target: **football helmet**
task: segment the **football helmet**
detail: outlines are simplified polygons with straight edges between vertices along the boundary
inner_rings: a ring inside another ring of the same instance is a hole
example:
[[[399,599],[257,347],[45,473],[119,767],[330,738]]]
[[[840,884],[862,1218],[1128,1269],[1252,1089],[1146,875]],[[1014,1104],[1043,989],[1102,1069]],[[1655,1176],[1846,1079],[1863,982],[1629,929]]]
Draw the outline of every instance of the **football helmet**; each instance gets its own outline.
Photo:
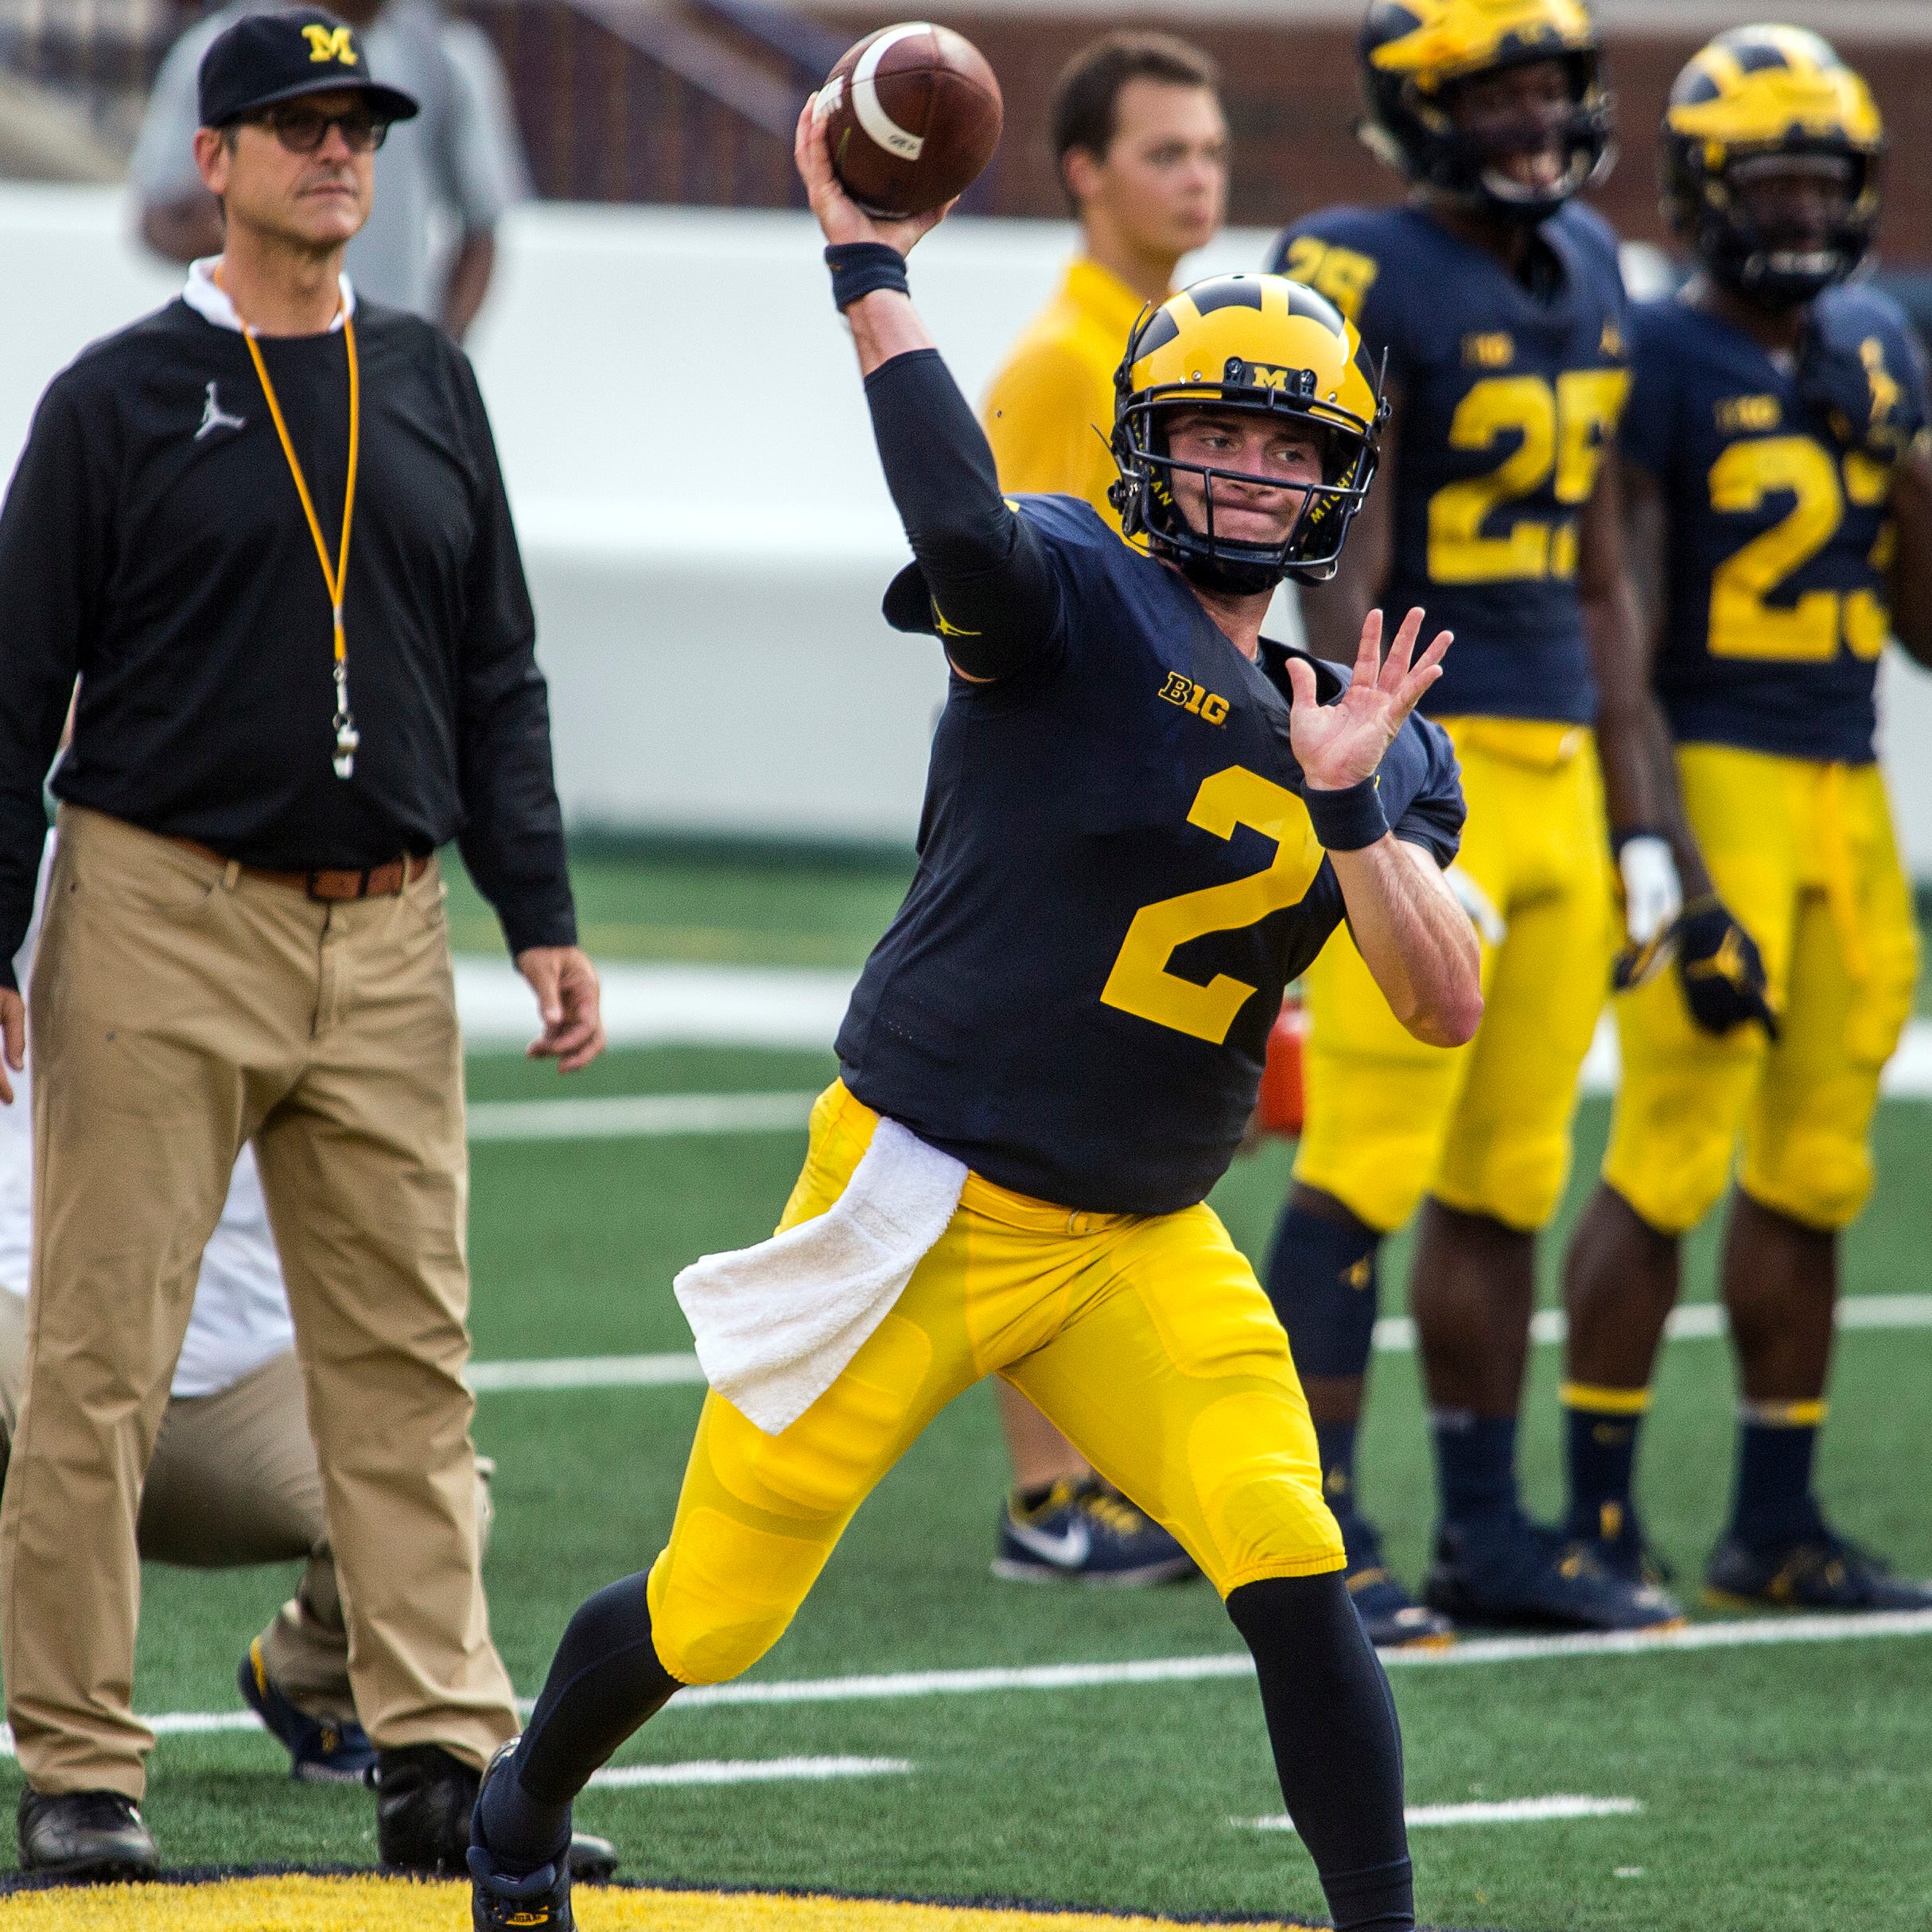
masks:
[[[1869,250],[1880,209],[1880,168],[1884,143],[1880,116],[1865,82],[1816,33],[1786,26],[1755,25],[1723,33],[1693,57],[1673,85],[1662,126],[1664,208],[1668,220],[1716,279],[1741,293],[1775,305],[1795,306],[1855,273]],[[1786,156],[1838,158],[1849,169],[1842,211],[1824,246],[1801,251],[1778,247],[1777,237],[1759,231],[1736,188],[1736,171],[1751,161]]]
[[[1371,150],[1412,180],[1514,219],[1540,222],[1609,168],[1612,162],[1611,98],[1601,82],[1600,37],[1584,0],[1372,0],[1359,37],[1358,54],[1368,114],[1357,131]],[[1546,189],[1527,189],[1497,166],[1497,152],[1456,125],[1451,96],[1457,84],[1502,69],[1553,59],[1561,60],[1569,76],[1572,104],[1568,119],[1557,130],[1565,150],[1563,172]]]
[[[1145,536],[1153,554],[1167,557],[1203,586],[1244,594],[1269,588],[1286,576],[1316,582],[1333,577],[1349,525],[1364,498],[1376,465],[1378,434],[1388,411],[1379,383],[1363,370],[1359,335],[1326,299],[1301,284],[1272,274],[1230,274],[1195,283],[1138,319],[1115,377],[1116,410],[1111,446],[1121,475],[1110,492],[1127,538]],[[1227,409],[1293,422],[1314,431],[1323,450],[1323,480],[1305,486],[1304,502],[1278,545],[1238,541],[1215,530],[1215,482],[1257,480],[1238,471],[1176,461],[1169,453],[1166,426],[1181,407]],[[1205,530],[1193,528],[1175,499],[1172,478],[1180,468],[1205,479]]]

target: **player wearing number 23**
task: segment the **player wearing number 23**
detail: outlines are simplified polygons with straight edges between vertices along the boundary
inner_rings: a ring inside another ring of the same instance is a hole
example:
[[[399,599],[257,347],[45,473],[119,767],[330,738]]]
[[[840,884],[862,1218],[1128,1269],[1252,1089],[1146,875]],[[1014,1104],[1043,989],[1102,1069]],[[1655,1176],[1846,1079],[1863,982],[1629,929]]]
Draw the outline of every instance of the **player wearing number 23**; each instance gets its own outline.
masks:
[[[1626,858],[1631,930],[1646,939],[1677,910],[1676,880],[1638,784],[1627,695],[1641,694],[1634,607],[1622,558],[1611,450],[1628,391],[1627,304],[1611,231],[1572,197],[1606,165],[1609,136],[1595,26],[1580,0],[1373,0],[1359,42],[1370,145],[1412,183],[1405,205],[1318,212],[1286,231],[1271,265],[1324,293],[1357,322],[1370,358],[1386,357],[1393,490],[1370,506],[1335,583],[1301,600],[1312,649],[1325,657],[1346,651],[1364,608],[1423,605],[1457,640],[1424,706],[1456,743],[1470,814],[1457,878],[1483,939],[1487,1011],[1475,1042],[1453,1055],[1428,1049],[1393,1025],[1355,947],[1338,937],[1309,973],[1305,1131],[1268,1273],[1322,1434],[1325,1482],[1349,1541],[1351,1584],[1378,1642],[1441,1642],[1454,1619],[1621,1629],[1666,1622],[1675,1606],[1607,1576],[1526,1518],[1515,1498],[1514,1433],[1534,1283],[1534,1241],[1562,1193],[1578,1073],[1606,993],[1616,930],[1604,788]],[[1441,1523],[1423,1607],[1392,1577],[1355,1493],[1353,1456],[1375,1320],[1378,1246],[1424,1202],[1413,1285],[1441,1485]]]
[[[1137,324],[1116,383],[1118,534],[1082,500],[1001,496],[992,451],[910,301],[904,251],[938,218],[871,218],[844,195],[808,109],[797,151],[859,360],[883,468],[915,560],[886,594],[888,620],[943,647],[954,673],[933,746],[917,873],[905,903],[866,966],[837,1044],[842,1075],[815,1107],[807,1157],[773,1242],[683,1275],[766,1282],[743,1306],[759,1347],[799,1308],[850,1306],[853,1241],[892,1261],[868,1325],[779,1406],[714,1369],[668,1543],[652,1568],[594,1596],[573,1618],[523,1741],[487,1775],[477,1808],[477,1925],[560,1923],[511,1916],[535,1892],[554,1900],[571,1798],[623,1738],[679,1689],[741,1673],[778,1640],[858,1505],[943,1405],[985,1374],[1005,1375],[1126,1496],[1174,1534],[1218,1589],[1253,1653],[1287,1806],[1343,1932],[1403,1932],[1414,1923],[1394,1708],[1343,1585],[1342,1540],[1321,1495],[1314,1438],[1286,1341],[1251,1270],[1204,1201],[1242,1138],[1284,986],[1346,915],[1408,1024],[1444,1044],[1468,1037],[1480,1013],[1475,943],[1442,874],[1461,828],[1461,803],[1445,735],[1411,714],[1446,641],[1412,657],[1423,613],[1411,612],[1382,658],[1379,619],[1364,624],[1352,682],[1259,637],[1281,577],[1331,569],[1372,477],[1380,409],[1352,332],[1324,298],[1273,276],[1224,277],[1182,290]]]
[[[1679,297],[1639,308],[1634,319],[1635,395],[1623,429],[1633,557],[1656,594],[1654,682],[1675,746],[1676,842],[1691,904],[1662,948],[1623,976],[1642,982],[1615,1003],[1625,1067],[1602,1180],[1571,1253],[1569,1410],[1572,1530],[1629,1569],[1643,1557],[1630,1479],[1649,1378],[1676,1285],[1678,1240],[1718,1202],[1742,1146],[1722,1274],[1743,1386],[1733,1517],[1706,1574],[1721,1598],[1832,1609],[1920,1607],[1932,1589],[1899,1581],[1830,1530],[1811,1493],[1812,1448],[1823,1413],[1837,1239],[1871,1190],[1870,1129],[1880,1075],[1911,1005],[1916,968],[1914,917],[1873,748],[1877,660],[1890,631],[1921,661],[1932,660],[1932,480],[1924,370],[1901,313],[1882,293],[1850,282],[1878,217],[1879,116],[1864,84],[1815,34],[1771,26],[1726,32],[1693,59],[1673,89],[1663,129],[1670,211],[1701,270]]]

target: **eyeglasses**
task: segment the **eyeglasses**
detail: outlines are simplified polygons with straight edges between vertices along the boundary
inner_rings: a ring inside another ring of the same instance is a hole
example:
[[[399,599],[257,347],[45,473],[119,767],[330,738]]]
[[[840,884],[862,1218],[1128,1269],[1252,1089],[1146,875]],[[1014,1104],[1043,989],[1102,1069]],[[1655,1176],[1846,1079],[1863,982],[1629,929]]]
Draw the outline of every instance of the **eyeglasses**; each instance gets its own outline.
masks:
[[[370,153],[382,145],[391,124],[362,106],[332,112],[296,104],[271,108],[255,118],[256,124],[273,133],[285,150],[297,154],[313,154],[325,142],[331,128],[340,130],[348,149],[356,154]]]

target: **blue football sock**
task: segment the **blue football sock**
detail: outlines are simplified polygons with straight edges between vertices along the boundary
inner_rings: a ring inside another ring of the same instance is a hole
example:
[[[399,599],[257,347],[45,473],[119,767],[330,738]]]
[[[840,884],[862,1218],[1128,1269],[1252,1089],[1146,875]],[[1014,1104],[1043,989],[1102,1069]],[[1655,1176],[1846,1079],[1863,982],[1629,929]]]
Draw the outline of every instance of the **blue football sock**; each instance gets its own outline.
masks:
[[[1480,1417],[1468,1410],[1432,1409],[1429,1418],[1436,1456],[1443,1516],[1448,1522],[1469,1525],[1492,1522],[1514,1514],[1518,1504],[1514,1460],[1518,1418]]]
[[[1346,1530],[1348,1519],[1358,1514],[1355,1463],[1358,1425],[1355,1421],[1317,1422],[1314,1425],[1322,1473],[1324,1497]]]
[[[1561,1394],[1565,1422],[1569,1496],[1569,1528],[1572,1536],[1612,1543],[1633,1520],[1634,1468],[1640,1429],[1649,1401],[1648,1391],[1565,1383]]]
[[[1295,1204],[1292,1199],[1281,1217],[1266,1270],[1266,1289],[1289,1338],[1297,1369],[1304,1377],[1351,1378],[1365,1375],[1371,1354],[1378,1298],[1376,1261],[1381,1236],[1351,1217],[1346,1224]]]
[[[1732,1531],[1743,1542],[1760,1547],[1780,1545],[1816,1534],[1821,1527],[1821,1517],[1811,1491],[1815,1448],[1826,1406],[1823,1401],[1745,1401],[1740,1404],[1738,1463]]]

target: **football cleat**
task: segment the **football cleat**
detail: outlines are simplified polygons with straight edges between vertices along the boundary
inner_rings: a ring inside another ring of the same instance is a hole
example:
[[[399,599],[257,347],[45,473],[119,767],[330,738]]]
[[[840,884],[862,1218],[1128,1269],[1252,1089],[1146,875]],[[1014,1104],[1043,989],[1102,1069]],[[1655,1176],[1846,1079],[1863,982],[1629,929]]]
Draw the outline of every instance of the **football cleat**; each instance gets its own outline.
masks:
[[[1337,1513],[1348,1556],[1345,1584],[1370,1642],[1378,1648],[1444,1648],[1454,1641],[1454,1627],[1448,1616],[1417,1602],[1385,1565],[1378,1530],[1366,1518],[1351,1511]]]
[[[1591,1631],[1663,1631],[1685,1621],[1677,1602],[1658,1588],[1613,1575],[1604,1568],[1592,1548],[1514,1513],[1495,1524],[1444,1524],[1438,1531],[1434,1556],[1423,1584],[1423,1601],[1460,1625],[1549,1628]]]
[[[1610,1575],[1629,1583],[1662,1588],[1673,1580],[1673,1571],[1650,1545],[1635,1514],[1616,1505],[1606,1504],[1597,1524],[1586,1530],[1572,1520],[1568,1534],[1571,1541],[1588,1549],[1598,1564]]]
[[[1002,1508],[997,1553],[991,1573],[1002,1580],[1031,1582],[1068,1580],[1093,1585],[1142,1585],[1184,1580],[1197,1573],[1193,1560],[1169,1533],[1097,1476],[1059,1479],[1043,1500],[1029,1508],[1021,1503],[1017,1492],[1009,1493]]]
[[[483,1836],[483,1809],[480,1801],[473,1812],[466,1862],[472,1887],[472,1932],[506,1932],[508,1928],[527,1929],[527,1932],[576,1932],[570,1897],[573,1860],[552,1860],[531,1872],[519,1875],[500,1869]],[[486,1786],[492,1776],[502,1775],[519,1741],[513,1739],[494,1753],[481,1781]]]
[[[1772,1608],[1797,1611],[1905,1611],[1932,1609],[1932,1584],[1899,1578],[1879,1559],[1821,1523],[1813,1535],[1778,1545],[1755,1545],[1728,1534],[1718,1544],[1706,1569],[1703,1600],[1709,1607],[1724,1608]]]
[[[252,1641],[238,1669],[238,1685],[244,1701],[291,1755],[290,1775],[299,1782],[363,1783],[375,1762],[375,1750],[358,1721],[311,1716],[297,1708],[268,1673],[259,1639]]]

